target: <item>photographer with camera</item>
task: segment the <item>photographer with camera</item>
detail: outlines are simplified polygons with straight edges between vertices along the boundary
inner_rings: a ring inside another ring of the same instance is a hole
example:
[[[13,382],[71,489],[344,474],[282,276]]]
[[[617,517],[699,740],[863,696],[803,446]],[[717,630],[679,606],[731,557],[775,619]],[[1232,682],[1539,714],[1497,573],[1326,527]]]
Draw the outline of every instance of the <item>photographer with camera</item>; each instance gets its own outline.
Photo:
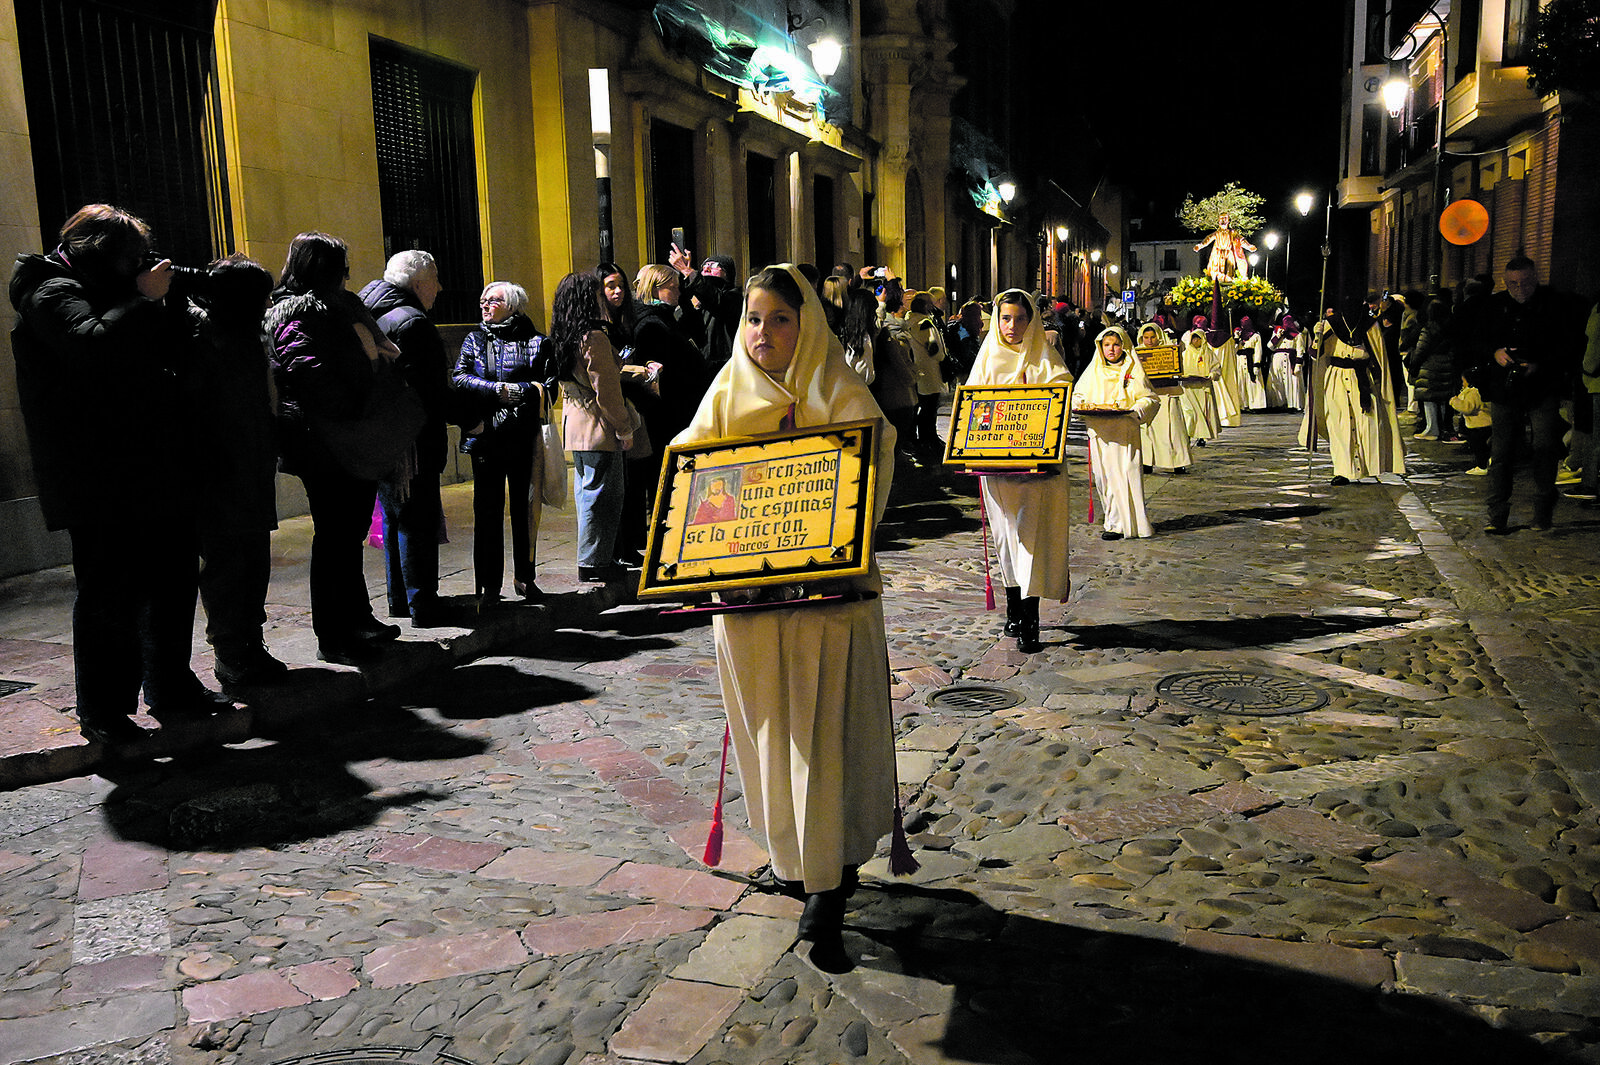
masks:
[[[150,711],[161,720],[206,715],[231,704],[202,685],[190,665],[199,558],[192,482],[182,475],[194,441],[182,390],[183,323],[179,311],[166,305],[173,267],[164,259],[149,263],[154,238],[147,222],[110,204],[88,204],[62,226],[59,245],[48,254],[19,256],[8,292],[19,317],[12,334],[21,409],[27,429],[46,526],[69,533],[76,590],[73,614],[73,647],[78,719],[87,740],[122,746],[146,735],[133,721],[141,688]]]
[[[1487,480],[1487,534],[1506,534],[1517,458],[1527,424],[1531,426],[1530,472],[1534,490],[1533,531],[1546,532],[1552,527],[1556,499],[1556,466],[1560,456],[1563,427],[1559,407],[1575,381],[1583,343],[1583,313],[1572,298],[1539,283],[1536,263],[1520,255],[1507,262],[1503,277],[1505,289],[1490,296],[1480,329],[1474,331],[1484,396],[1489,402],[1492,421],[1490,465]]]

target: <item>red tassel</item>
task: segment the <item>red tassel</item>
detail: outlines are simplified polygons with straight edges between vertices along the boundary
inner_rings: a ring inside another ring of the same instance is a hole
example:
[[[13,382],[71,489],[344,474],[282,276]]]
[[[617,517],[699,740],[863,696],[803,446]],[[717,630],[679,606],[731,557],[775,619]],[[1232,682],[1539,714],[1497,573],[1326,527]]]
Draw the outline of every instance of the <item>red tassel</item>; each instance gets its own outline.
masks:
[[[904,828],[902,807],[897,792],[894,822],[889,859],[889,869],[892,874],[898,876],[909,876],[920,870],[920,864],[912,853]]]
[[[718,793],[713,812],[713,817],[702,859],[704,864],[710,867],[718,866],[721,859],[724,834],[723,817],[723,799],[726,768],[730,737],[730,726],[725,724],[719,779]]]
[[[985,572],[985,601],[987,612],[996,610],[996,604],[989,558],[987,514],[982,492],[983,478],[980,479],[979,503],[982,526]]]

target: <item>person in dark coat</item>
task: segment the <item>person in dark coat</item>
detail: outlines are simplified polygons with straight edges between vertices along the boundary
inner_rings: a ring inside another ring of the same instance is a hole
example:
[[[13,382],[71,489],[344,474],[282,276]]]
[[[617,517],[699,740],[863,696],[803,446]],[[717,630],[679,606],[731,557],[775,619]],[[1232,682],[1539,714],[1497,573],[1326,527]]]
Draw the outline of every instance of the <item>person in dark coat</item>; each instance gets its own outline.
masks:
[[[1448,402],[1459,391],[1460,373],[1456,364],[1454,332],[1450,324],[1450,308],[1443,300],[1434,300],[1426,309],[1427,319],[1413,345],[1406,354],[1405,361],[1414,397],[1421,407],[1424,417],[1424,426],[1416,435],[1416,439],[1435,440],[1448,438],[1451,421]]]
[[[357,666],[377,655],[380,643],[398,638],[400,627],[381,623],[373,615],[364,575],[362,555],[376,495],[376,477],[356,469],[343,428],[361,422],[382,375],[393,373],[392,362],[399,352],[386,340],[362,302],[344,288],[348,275],[348,245],[336,236],[313,231],[300,234],[291,242],[285,265],[265,318],[273,356],[280,406],[281,468],[302,478],[313,524],[310,567],[312,623],[322,661]]]
[[[692,259],[688,250],[673,244],[668,263],[682,275],[681,296],[683,301],[697,311],[705,333],[697,339],[706,363],[708,374],[714,376],[730,357],[743,308],[742,286],[732,257],[717,255],[708,256],[697,270],[692,265]]]
[[[141,694],[158,720],[204,715],[231,704],[202,685],[190,665],[199,560],[192,481],[176,474],[190,457],[193,440],[180,379],[186,353],[182,313],[164,304],[172,282],[172,264],[164,259],[151,265],[152,233],[145,221],[112,205],[92,204],[79,209],[61,228],[59,245],[48,254],[19,256],[10,284],[9,296],[20,317],[12,332],[19,396],[46,525],[70,535],[76,595],[73,611],[73,648],[78,720],[87,740],[121,745],[146,735],[132,720]]]
[[[415,462],[395,476],[378,482],[378,496],[384,517],[387,591],[390,617],[410,617],[414,628],[434,627],[444,623],[438,596],[438,545],[442,516],[440,478],[449,457],[447,422],[454,420],[449,361],[435,324],[428,316],[442,288],[435,259],[428,251],[407,250],[390,257],[382,279],[372,281],[361,290],[360,297],[387,338],[400,350],[393,366],[421,400],[426,419],[416,441]]]
[[[1557,493],[1555,479],[1563,429],[1558,405],[1567,395],[1583,349],[1582,320],[1570,297],[1539,283],[1536,264],[1520,255],[1507,263],[1504,273],[1505,290],[1491,296],[1483,312],[1481,330],[1474,337],[1484,396],[1489,402],[1492,421],[1486,532],[1493,534],[1507,533],[1514,476],[1525,423],[1530,426],[1532,454],[1528,465],[1534,491],[1533,530],[1548,531],[1552,525]]]
[[[190,317],[195,348],[190,391],[194,422],[205,446],[197,450],[201,486],[199,516],[201,556],[200,595],[207,618],[206,633],[215,657],[215,673],[224,690],[276,683],[285,677],[288,668],[266,650],[263,634],[270,575],[270,534],[277,526],[275,484],[278,456],[274,415],[276,403],[269,350],[261,321],[274,280],[264,267],[241,254],[214,263],[190,296]]]

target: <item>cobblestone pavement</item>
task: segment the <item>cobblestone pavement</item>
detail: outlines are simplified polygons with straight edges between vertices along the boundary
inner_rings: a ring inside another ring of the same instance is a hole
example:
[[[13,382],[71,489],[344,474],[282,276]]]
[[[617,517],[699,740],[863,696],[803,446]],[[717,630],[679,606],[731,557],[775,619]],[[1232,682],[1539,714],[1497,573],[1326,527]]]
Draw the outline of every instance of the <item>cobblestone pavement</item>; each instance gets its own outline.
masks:
[[[1289,450],[1294,419],[1266,413],[1201,450],[1190,475],[1147,478],[1154,539],[1103,543],[1086,523],[1074,528],[1072,600],[1044,609],[1045,652],[1017,655],[984,605],[984,546],[968,479],[903,469],[881,542],[902,792],[921,871],[893,879],[881,858],[865,869],[846,924],[855,970],[828,977],[791,950],[798,904],[744,883],[764,862],[730,772],[723,869],[699,863],[717,783],[722,722],[708,628],[608,592],[571,591],[570,515],[551,517],[542,583],[563,594],[481,625],[413,639],[373,671],[300,668],[288,693],[118,763],[82,742],[58,710],[71,702],[62,613],[71,578],[59,572],[0,583],[0,674],[37,684],[0,702],[8,718],[0,831],[0,1062],[620,1065],[631,1062],[1053,1063],[1058,1062],[1600,1062],[1600,724],[1597,719],[1600,512],[1563,504],[1553,534],[1482,535],[1481,481],[1452,446],[1416,443],[1411,475],[1332,489],[1327,459]],[[467,592],[467,491],[451,488],[446,591]],[[309,663],[303,600],[274,606],[274,649]],[[303,577],[304,522],[279,532],[275,604]],[[1074,506],[1088,510],[1078,463]]]

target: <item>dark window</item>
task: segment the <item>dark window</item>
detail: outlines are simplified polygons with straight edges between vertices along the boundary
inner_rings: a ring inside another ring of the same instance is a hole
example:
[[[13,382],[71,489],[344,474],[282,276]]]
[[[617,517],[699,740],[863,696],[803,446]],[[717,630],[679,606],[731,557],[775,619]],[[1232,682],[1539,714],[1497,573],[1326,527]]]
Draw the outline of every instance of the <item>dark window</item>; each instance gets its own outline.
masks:
[[[377,161],[385,256],[413,248],[430,252],[438,264],[443,289],[432,313],[441,322],[476,322],[477,302],[483,283],[472,104],[476,75],[470,70],[374,38],[370,42]]]
[[[1366,176],[1378,175],[1382,173],[1381,165],[1382,151],[1388,124],[1388,115],[1381,104],[1363,104],[1362,111],[1360,174]]]
[[[1179,254],[1177,249],[1169,248],[1163,250],[1162,257],[1162,271],[1176,271],[1181,269],[1179,262]]]
[[[828,271],[835,263],[835,183],[831,177],[816,175],[813,184],[813,207],[815,239],[815,263],[821,271]]]
[[[775,160],[750,151],[747,155],[747,197],[750,256],[749,268],[752,273],[778,261],[776,216],[777,200]]]
[[[1383,4],[1371,4],[1367,10],[1364,64],[1370,65],[1386,63],[1388,55],[1387,36],[1387,13]]]
[[[1144,269],[1139,255],[1135,252],[1130,251],[1126,268],[1129,273],[1142,273]]]
[[[1482,15],[1481,0],[1455,0],[1452,12],[1455,16],[1451,37],[1455,44],[1457,62],[1452,83],[1474,73],[1477,56],[1476,42],[1478,38]]]
[[[645,256],[647,262],[666,263],[674,229],[683,229],[685,248],[702,261],[707,254],[717,253],[717,249],[701,248],[698,242],[695,192],[698,186],[694,174],[694,133],[689,129],[657,119],[652,119],[650,125],[652,210],[655,250]]]
[[[108,202],[146,218],[154,226],[159,250],[183,264],[202,264],[233,250],[221,159],[221,125],[215,109],[215,68],[211,29],[212,3],[191,1],[106,3],[95,0],[16,0],[15,9],[41,227],[45,234],[54,235],[68,216],[87,203]]]
[[[1537,8],[1536,0],[1507,0],[1503,62],[1507,66],[1524,65],[1527,61],[1533,38],[1532,20]]]

